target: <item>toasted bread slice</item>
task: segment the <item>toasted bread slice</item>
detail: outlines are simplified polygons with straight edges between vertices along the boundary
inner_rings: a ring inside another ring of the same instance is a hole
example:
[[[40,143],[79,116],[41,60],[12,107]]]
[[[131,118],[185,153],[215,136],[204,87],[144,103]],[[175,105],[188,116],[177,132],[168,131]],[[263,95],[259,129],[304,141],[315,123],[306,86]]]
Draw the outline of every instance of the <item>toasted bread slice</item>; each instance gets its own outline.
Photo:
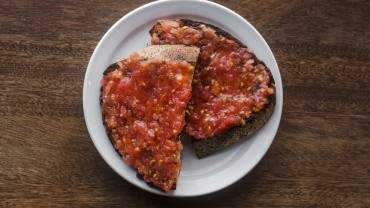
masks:
[[[149,184],[164,191],[168,191],[176,188],[176,183],[181,167],[180,157],[182,146],[178,136],[185,124],[185,112],[187,104],[191,97],[191,83],[194,66],[200,50],[195,47],[175,45],[163,46],[151,46],[138,51],[129,57],[111,65],[105,70],[102,85],[100,99],[104,124],[108,135],[117,150],[122,156],[125,162],[135,169],[138,173],[138,177],[143,179]]]
[[[213,59],[208,53],[202,53],[209,47],[204,44],[205,33],[199,33],[199,31],[209,30],[211,34],[209,38],[212,38],[212,33],[214,33],[216,37],[226,39],[224,42],[230,41],[247,50],[247,47],[237,39],[225,31],[212,25],[187,19],[180,19],[165,23],[166,20],[159,20],[152,28],[150,32],[153,44],[182,44],[200,47],[200,54],[197,65],[196,73],[203,70],[209,66],[209,62],[202,63],[201,59],[204,58],[211,60]],[[243,117],[241,122],[228,127],[214,134],[195,135],[202,138],[195,138],[194,135],[190,135],[196,155],[200,158],[202,158],[232,145],[247,136],[252,134],[264,126],[264,125],[270,117],[272,115],[275,103],[275,93],[272,93],[265,102],[262,108],[259,108],[247,116]],[[250,64],[254,67],[263,68],[265,69],[268,77],[267,86],[269,90],[275,92],[274,81],[272,76],[269,70],[263,62],[261,61],[248,49],[250,57],[249,61],[254,64]],[[197,85],[193,86],[193,98],[199,88]],[[189,131],[189,118],[188,121],[187,134],[195,132],[193,131]],[[190,110],[190,116],[187,116],[187,118],[191,117],[192,112]],[[196,76],[194,82],[198,81]],[[258,90],[258,86],[253,86]],[[221,47],[223,46],[216,45],[216,47]],[[193,107],[191,103],[189,107]]]

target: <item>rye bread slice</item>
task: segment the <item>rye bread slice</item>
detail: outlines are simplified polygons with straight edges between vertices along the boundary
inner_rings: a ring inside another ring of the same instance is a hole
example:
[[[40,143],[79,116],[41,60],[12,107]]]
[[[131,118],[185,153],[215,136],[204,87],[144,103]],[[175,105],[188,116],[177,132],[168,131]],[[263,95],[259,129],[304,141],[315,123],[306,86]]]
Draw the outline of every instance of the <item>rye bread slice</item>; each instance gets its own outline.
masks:
[[[259,113],[254,113],[246,120],[244,124],[239,125],[232,128],[225,133],[216,135],[216,136],[210,138],[198,140],[192,139],[192,145],[196,154],[198,158],[202,158],[212,154],[216,152],[226,148],[238,142],[244,138],[254,133],[263,127],[268,120],[271,116],[273,112],[276,100],[276,94],[274,93],[270,98],[268,104]],[[209,27],[216,31],[216,34],[235,41],[237,43],[241,46],[248,48],[244,44],[227,32],[217,27],[210,24],[205,23],[188,19],[181,19],[177,21],[179,21],[181,26],[187,26],[192,28],[197,29],[202,25]],[[263,64],[266,68],[270,75],[271,79],[271,86],[274,87],[274,81],[270,71],[267,66],[252,53],[253,57],[252,57],[256,64]],[[163,31],[159,22],[158,22],[151,28],[150,33],[152,37],[154,33],[159,33]]]
[[[141,61],[149,61],[154,59],[174,61],[185,61],[192,65],[194,69],[199,53],[199,48],[191,46],[177,45],[159,45],[155,46],[150,46],[139,50],[134,53],[139,55]],[[112,143],[116,147],[116,142],[112,135],[111,129],[107,127],[104,111],[102,111],[103,123],[106,128],[106,132]],[[107,67],[107,68],[103,73],[103,75],[107,75],[107,74],[116,70],[120,68],[120,60],[119,62],[114,63]],[[102,94],[103,87],[101,87],[100,100],[101,107],[103,107],[103,99]],[[155,188],[161,189],[153,185],[153,183],[145,181],[147,184]],[[137,173],[137,178],[143,179],[144,175]],[[172,189],[176,189],[176,180],[173,183]],[[179,153],[175,156],[180,160],[181,152],[177,152]],[[180,172],[180,168],[177,173],[177,177]],[[117,147],[116,151],[122,156],[118,150]],[[188,84],[191,85],[191,83]]]

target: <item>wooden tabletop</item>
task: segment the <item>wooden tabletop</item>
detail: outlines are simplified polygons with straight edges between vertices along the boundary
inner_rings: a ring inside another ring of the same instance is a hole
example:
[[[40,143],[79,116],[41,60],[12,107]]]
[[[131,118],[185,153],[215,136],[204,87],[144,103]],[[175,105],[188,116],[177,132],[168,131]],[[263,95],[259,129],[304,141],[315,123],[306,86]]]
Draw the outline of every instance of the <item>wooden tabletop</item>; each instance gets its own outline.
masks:
[[[276,139],[267,154],[252,172],[235,184],[214,194],[195,198],[176,199],[157,196],[138,189],[121,178],[104,162],[94,147],[86,129],[82,109],[82,83],[87,64],[98,41],[112,24],[128,12],[149,1],[142,0],[134,1],[110,0],[88,1],[59,1],[16,0],[12,1],[0,1],[0,207],[170,207],[322,207],[370,207],[370,2],[365,0],[320,1],[316,0],[259,0],[216,1],[240,13],[259,30],[271,47],[278,61],[284,84],[284,112]]]

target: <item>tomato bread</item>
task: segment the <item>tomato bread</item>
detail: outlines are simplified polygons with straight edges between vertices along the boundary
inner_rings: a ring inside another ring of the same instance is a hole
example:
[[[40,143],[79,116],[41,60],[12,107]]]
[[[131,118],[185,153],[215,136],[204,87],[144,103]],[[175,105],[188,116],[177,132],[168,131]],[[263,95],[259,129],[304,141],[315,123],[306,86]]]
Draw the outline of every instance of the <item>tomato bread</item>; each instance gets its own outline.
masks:
[[[117,151],[121,154],[125,162],[135,169],[140,177],[148,183],[164,191],[175,189],[177,180],[181,167],[181,162],[180,158],[182,147],[179,136],[185,124],[185,113],[186,107],[191,98],[191,84],[194,66],[199,52],[199,48],[180,45],[169,46],[151,46],[138,51],[127,58],[114,63],[106,69],[103,76],[100,100],[104,124],[108,135]]]
[[[157,21],[150,31],[153,45],[169,44],[181,44],[199,47],[200,53],[194,75],[192,90],[192,99],[188,106],[186,117],[186,134],[191,137],[196,155],[201,158],[223,149],[237,142],[242,138],[255,132],[263,126],[272,114],[275,102],[275,88],[273,78],[267,66],[253,54],[250,49],[224,30],[209,24],[185,19]]]

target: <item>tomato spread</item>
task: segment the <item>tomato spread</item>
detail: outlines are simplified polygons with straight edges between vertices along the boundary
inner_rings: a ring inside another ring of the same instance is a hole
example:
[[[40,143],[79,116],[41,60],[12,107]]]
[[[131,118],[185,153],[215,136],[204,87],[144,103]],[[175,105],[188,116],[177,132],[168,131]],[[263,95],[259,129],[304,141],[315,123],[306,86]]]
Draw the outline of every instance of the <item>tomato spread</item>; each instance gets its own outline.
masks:
[[[165,191],[168,191],[175,187],[177,177],[181,167],[180,154],[182,146],[178,138],[178,136],[184,126],[185,114],[186,107],[191,97],[191,82],[193,67],[186,62],[180,61],[167,61],[156,59],[148,61],[140,61],[138,54],[131,56],[127,59],[121,61],[116,64],[116,69],[106,73],[102,80],[102,90],[101,99],[105,125],[110,136],[116,148],[120,153],[128,164],[135,168],[145,181],[149,182]]]
[[[203,24],[199,24],[191,26],[185,24],[180,20],[160,20],[156,29],[152,35],[152,44],[177,44],[194,45],[200,48],[200,55],[197,64],[194,76],[193,83],[192,99],[188,107],[186,118],[187,122],[186,131],[191,136],[196,139],[205,139],[223,133],[233,127],[243,124],[253,113],[261,111],[269,102],[269,97],[274,94],[274,89],[270,72],[262,62],[258,61],[254,54],[236,40],[219,33],[212,27]]]

